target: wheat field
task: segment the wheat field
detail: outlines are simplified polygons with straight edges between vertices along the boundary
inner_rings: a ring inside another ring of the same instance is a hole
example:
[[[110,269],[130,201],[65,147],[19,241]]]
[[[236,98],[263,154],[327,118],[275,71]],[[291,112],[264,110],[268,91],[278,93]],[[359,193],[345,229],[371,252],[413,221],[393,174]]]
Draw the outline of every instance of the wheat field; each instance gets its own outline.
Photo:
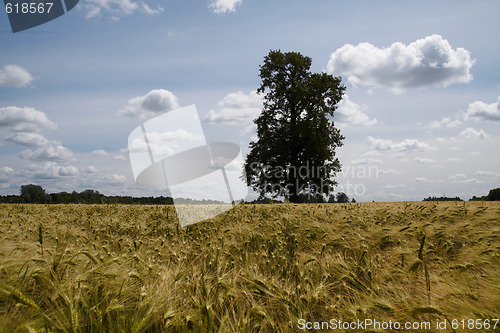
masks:
[[[184,228],[179,227],[173,206],[81,205],[0,205],[0,332],[301,332],[299,322],[324,322],[333,319],[348,321],[371,319],[389,322],[447,322],[448,330],[439,330],[433,326],[428,332],[464,332],[451,328],[451,322],[464,319],[493,320],[500,317],[500,202],[403,202],[395,203],[305,204],[240,205],[213,219]],[[479,331],[500,331],[500,325]],[[371,327],[362,332],[388,331]]]

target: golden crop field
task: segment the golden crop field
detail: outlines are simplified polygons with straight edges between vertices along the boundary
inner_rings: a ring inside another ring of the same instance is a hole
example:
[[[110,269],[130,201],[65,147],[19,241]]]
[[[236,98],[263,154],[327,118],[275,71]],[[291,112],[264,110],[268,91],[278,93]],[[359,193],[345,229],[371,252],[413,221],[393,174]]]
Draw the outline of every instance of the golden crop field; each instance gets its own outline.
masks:
[[[500,318],[500,202],[402,202],[396,203],[305,204],[241,205],[211,220],[183,228],[177,225],[174,206],[78,205],[0,205],[0,332],[296,332],[305,327],[333,320],[351,321],[371,319],[380,322],[431,322],[433,327],[425,332],[500,332],[500,323],[494,328],[494,319]],[[470,318],[485,326],[481,329],[467,330]],[[363,332],[391,331],[368,326]],[[446,324],[447,330],[437,330],[436,323]]]

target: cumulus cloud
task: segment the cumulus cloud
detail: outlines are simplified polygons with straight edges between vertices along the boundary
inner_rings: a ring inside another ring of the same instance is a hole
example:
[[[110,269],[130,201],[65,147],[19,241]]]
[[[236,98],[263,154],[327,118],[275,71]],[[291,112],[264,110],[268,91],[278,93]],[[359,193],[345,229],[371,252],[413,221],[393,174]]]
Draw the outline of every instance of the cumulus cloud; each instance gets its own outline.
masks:
[[[159,6],[155,9],[150,8],[147,4],[143,3],[142,2],[141,7],[144,12],[145,13],[149,15],[157,15],[164,11],[164,9],[163,8]]]
[[[45,162],[43,161],[61,162],[65,162],[71,160],[74,154],[68,149],[60,144],[50,144],[33,150],[28,149],[22,151],[18,154],[20,158],[29,160],[34,161],[38,161]]]
[[[368,142],[373,149],[394,152],[404,152],[417,151],[421,152],[432,151],[436,151],[438,148],[431,146],[416,139],[406,139],[400,142],[394,142],[391,140],[381,139],[377,139],[370,136],[367,139]]]
[[[97,168],[95,166],[91,165],[90,165],[83,171],[88,174],[93,174],[98,172]]]
[[[452,120],[451,118],[447,117],[443,117],[441,120],[437,121],[433,121],[427,125],[427,128],[431,129],[446,128],[454,128],[459,126],[463,123],[459,120]]]
[[[373,157],[382,156],[382,155],[379,151],[373,150],[369,151],[368,151],[362,154],[363,157]]]
[[[175,109],[180,108],[177,97],[171,91],[161,89],[150,90],[146,95],[133,98],[129,100],[126,107],[118,112],[118,114],[137,118],[144,120]]]
[[[210,4],[209,6],[213,11],[214,12],[218,14],[224,14],[235,11],[237,5],[241,4],[242,0],[213,0]]]
[[[384,187],[385,188],[390,189],[405,188],[408,186],[404,184],[389,184]]]
[[[424,183],[429,183],[442,182],[442,180],[436,180],[428,179],[425,177],[417,177],[416,179],[415,177],[415,182]]]
[[[396,169],[382,169],[384,170],[379,170],[379,174],[383,174],[392,175],[402,174],[402,172]]]
[[[461,179],[468,177],[464,174],[462,173],[458,173],[456,174],[450,175],[448,178],[451,180],[455,181]]]
[[[27,132],[20,132],[9,135],[11,136],[6,137],[6,141],[8,141],[15,144],[32,147],[41,147],[49,144],[49,140],[48,140],[43,136],[37,133]]]
[[[205,139],[202,135],[192,133],[183,129],[178,129],[174,131],[156,132],[149,132],[147,136],[148,136],[149,144],[152,145],[163,145],[167,144],[171,145],[174,142],[191,140],[196,141],[200,141]]]
[[[381,164],[382,162],[381,160],[368,157],[364,157],[359,159],[353,160],[352,159],[351,164],[356,165],[368,165],[377,164]]]
[[[467,128],[463,130],[459,135],[460,138],[468,140],[480,139],[484,139],[488,137],[488,136],[484,130],[483,129],[477,130],[473,128]]]
[[[259,95],[256,91],[252,91],[246,95],[243,91],[237,91],[239,92],[227,94],[217,105],[217,110],[210,110],[204,118],[204,122],[211,124],[240,125],[248,125],[252,123],[253,119],[257,118],[262,110],[263,102],[263,97]]]
[[[97,149],[99,150],[93,150],[91,153],[91,154],[101,156],[107,156],[109,155],[106,151],[102,149]]]
[[[133,14],[135,12],[140,12],[149,15],[157,15],[165,10],[159,6],[155,9],[153,9],[146,4],[142,2],[139,3],[131,0],[87,0],[78,7],[83,9],[85,13],[85,17],[88,19],[96,17],[105,14],[109,14],[114,20],[119,20],[119,17]]]
[[[362,126],[367,126],[374,125],[378,122],[376,118],[371,119],[364,113],[364,109],[356,103],[351,100],[348,95],[344,95],[343,99],[341,101],[338,105],[338,108],[335,114],[335,119],[338,123],[347,125]]]
[[[113,159],[118,160],[128,160],[126,159],[128,158],[123,155],[117,155],[113,156]]]
[[[401,93],[410,88],[416,88],[432,86],[447,86],[454,83],[467,83],[472,80],[471,68],[474,63],[469,51],[463,48],[453,49],[448,41],[439,35],[435,34],[406,45],[400,42],[394,43],[388,47],[380,48],[366,42],[356,45],[346,44],[331,54],[326,69],[328,73],[346,75],[349,82],[355,86],[359,85],[385,88],[395,93]]]
[[[477,184],[482,183],[484,182],[476,179],[476,178],[472,178],[470,179],[456,180],[452,181],[452,183],[465,184],[470,184],[472,183]]]
[[[178,129],[174,131],[156,132],[148,132],[147,136],[149,145],[149,149],[142,137],[134,139],[129,143],[128,150],[132,152],[146,152],[150,149],[154,156],[170,156],[177,152],[178,148],[190,141],[191,142],[190,146],[196,146],[204,144],[205,138],[201,135],[192,133],[182,129]],[[115,160],[119,156],[124,156],[122,155],[116,155]]]
[[[48,119],[44,112],[32,108],[24,107],[23,108],[12,106],[0,108],[0,128],[4,128],[14,132],[39,132],[45,129],[56,129],[57,125]]]
[[[110,175],[106,175],[105,178],[109,183],[114,184],[121,184],[126,182],[127,180],[127,178],[125,176],[117,174],[108,174]]]
[[[473,119],[475,120],[496,121],[500,121],[500,95],[495,103],[488,104],[484,102],[480,101],[476,101],[470,104],[469,105],[467,110],[464,116],[465,120]]]
[[[61,177],[74,177],[79,175],[78,169],[74,166],[62,166],[55,162],[51,161],[34,164],[31,164],[25,167],[26,168],[22,171],[22,175],[24,178],[45,179],[55,179]]]
[[[32,75],[23,68],[19,66],[15,65],[8,65],[1,69],[0,70],[0,86],[24,87],[28,86],[34,79]]]
[[[479,170],[474,173],[475,175],[484,176],[492,177],[496,178],[500,178],[500,172],[487,171],[483,170]]]
[[[0,168],[0,187],[5,188],[3,187],[8,187],[10,184],[10,182],[14,176],[15,173],[13,169],[9,167],[5,166],[4,166]]]
[[[431,164],[437,162],[433,159],[427,158],[416,157],[418,158],[413,159],[417,162],[421,164]]]
[[[119,149],[119,153],[114,156],[113,155],[113,159],[118,160],[126,160],[129,158],[125,156],[128,156],[129,152],[129,148],[127,145],[127,147]]]

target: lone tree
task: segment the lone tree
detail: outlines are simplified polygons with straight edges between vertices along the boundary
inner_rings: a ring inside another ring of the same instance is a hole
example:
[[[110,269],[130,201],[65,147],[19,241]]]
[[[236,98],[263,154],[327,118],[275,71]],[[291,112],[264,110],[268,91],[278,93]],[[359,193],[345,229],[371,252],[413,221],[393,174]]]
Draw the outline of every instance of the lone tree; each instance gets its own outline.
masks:
[[[261,85],[256,92],[265,94],[262,113],[254,121],[257,126],[258,140],[250,142],[250,153],[246,156],[245,169],[247,184],[260,193],[261,199],[267,193],[274,197],[283,196],[291,202],[298,202],[299,194],[316,195],[328,194],[336,183],[332,178],[341,168],[340,162],[335,156],[335,149],[341,146],[344,138],[334,125],[333,118],[337,103],[341,101],[345,88],[341,83],[341,78],[323,73],[310,73],[311,59],[296,52],[283,53],[278,50],[269,52],[260,68]]]

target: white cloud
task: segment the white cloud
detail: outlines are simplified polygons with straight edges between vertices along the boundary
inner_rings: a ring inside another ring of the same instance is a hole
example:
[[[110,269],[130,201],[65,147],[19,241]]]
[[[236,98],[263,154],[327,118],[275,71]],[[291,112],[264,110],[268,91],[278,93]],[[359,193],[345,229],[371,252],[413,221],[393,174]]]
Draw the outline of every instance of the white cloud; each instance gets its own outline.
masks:
[[[246,95],[243,91],[237,91],[239,92],[227,94],[217,105],[217,110],[210,110],[204,118],[204,122],[211,124],[240,125],[245,125],[248,127],[254,119],[258,117],[263,107],[263,97],[255,91],[252,91]]]
[[[391,175],[402,174],[402,172],[396,169],[382,169],[384,170],[379,170],[379,174],[384,174]]]
[[[476,184],[485,183],[482,181],[478,180],[475,178],[470,178],[472,179],[456,180],[452,181],[452,183],[465,184],[469,184],[473,183]]]
[[[49,144],[49,145],[32,150],[28,149],[20,152],[19,155],[20,158],[35,161],[42,161],[63,162],[71,160],[74,154],[68,149],[60,144]]]
[[[404,184],[398,184],[392,185],[394,184],[389,184],[384,187],[385,188],[390,189],[405,188],[408,186]]]
[[[59,169],[59,175],[62,176],[78,176],[79,174],[79,173],[78,169],[74,166],[60,166]]]
[[[500,95],[495,103],[488,104],[484,102],[480,101],[476,101],[470,104],[469,105],[467,111],[464,116],[465,121],[471,119],[477,120],[494,121],[500,121]]]
[[[116,155],[112,157],[114,158],[112,159],[119,160],[127,160],[127,158],[123,155]]]
[[[436,180],[428,179],[425,177],[417,177],[416,179],[415,177],[415,182],[425,183],[429,183],[442,182],[442,180]]]
[[[386,88],[395,93],[402,93],[406,89],[433,86],[447,86],[453,83],[467,83],[473,79],[470,70],[475,61],[470,57],[470,52],[462,48],[453,49],[447,40],[439,35],[435,34],[406,45],[400,42],[394,43],[390,46],[385,48],[380,48],[368,43],[361,43],[356,46],[349,44],[343,46],[332,53],[326,68],[327,73],[347,75],[349,83],[356,85]]]
[[[157,145],[161,146],[166,144],[170,145],[179,141],[197,141],[204,140],[204,137],[201,135],[192,133],[187,131],[183,129],[178,129],[174,131],[167,131],[159,133],[157,132],[150,132],[147,134],[149,143],[151,145]]]
[[[1,69],[0,70],[0,86],[23,87],[25,87],[31,83],[34,79],[32,75],[23,68],[19,66],[15,65],[8,65]]]
[[[96,167],[92,165],[89,165],[84,171],[86,172],[84,173],[93,174],[98,172],[98,171]]]
[[[106,180],[110,183],[115,184],[121,184],[126,182],[127,180],[127,178],[125,176],[117,174],[110,174],[105,176]]]
[[[341,124],[350,125],[358,125],[367,126],[374,125],[378,122],[375,118],[371,119],[364,113],[364,109],[356,103],[351,100],[348,95],[344,95],[343,99],[341,101],[338,105],[338,108],[335,113],[335,120]]]
[[[370,136],[367,139],[368,143],[376,150],[381,150],[393,152],[401,152],[418,151],[422,152],[431,151],[436,151],[438,148],[431,146],[416,139],[406,139],[400,142],[396,142],[396,143],[391,140],[381,139],[377,139]]]
[[[156,15],[164,11],[164,9],[158,5],[156,9],[153,9],[143,2],[137,2],[129,0],[86,0],[77,8],[82,8],[87,19],[97,17],[104,13],[109,15],[114,21],[119,21],[120,17],[130,15],[137,11],[149,15]]]
[[[106,151],[102,149],[97,149],[99,150],[93,150],[91,153],[91,154],[99,156],[107,156],[109,155]]]
[[[351,164],[358,165],[368,165],[377,164],[381,164],[382,162],[381,160],[375,159],[369,157],[365,157],[363,158],[362,158],[354,160],[351,161]]]
[[[426,126],[430,129],[447,128],[454,128],[459,126],[462,125],[462,122],[458,120],[452,120],[452,119],[448,117],[444,117],[439,121],[433,121]]]
[[[456,173],[458,174],[450,175],[448,178],[451,180],[456,180],[464,178],[466,178],[466,175],[462,173]]]
[[[220,14],[224,14],[229,12],[233,12],[236,10],[236,6],[240,4],[243,0],[213,0],[210,4],[209,6],[215,13]]]
[[[74,177],[79,175],[78,169],[74,166],[62,166],[55,162],[49,161],[35,164],[31,164],[25,167],[23,171],[21,176],[24,178],[45,179],[55,179],[61,177]]]
[[[0,187],[8,187],[10,182],[14,176],[15,173],[13,169],[9,167],[5,166],[4,166],[0,168]]]
[[[374,150],[375,151],[369,151],[362,154],[362,157],[374,157],[381,156],[383,155],[379,152]]]
[[[427,164],[433,163],[437,162],[433,159],[427,158],[416,157],[418,158],[413,159],[416,161],[421,164]]]
[[[127,147],[119,149],[119,153],[114,156],[113,155],[113,159],[118,160],[127,160],[128,158],[129,151],[129,147],[127,145]]]
[[[82,8],[86,11],[85,18],[92,18],[100,15],[104,11],[111,13],[114,15],[129,15],[135,11],[138,7],[137,3],[129,0],[87,0],[78,7]]]
[[[163,8],[158,6],[157,9],[153,9],[148,6],[147,4],[143,3],[141,5],[142,10],[147,14],[150,15],[157,15],[164,11],[164,9]]]
[[[32,147],[41,147],[46,145],[49,144],[49,140],[48,140],[43,136],[39,134],[35,133],[27,132],[18,132],[6,137],[6,141],[8,141],[15,144],[27,146]]]
[[[32,108],[24,107],[23,108],[12,106],[0,108],[0,128],[5,128],[14,132],[39,132],[45,129],[56,129],[58,126],[47,118],[44,112]]]
[[[146,95],[133,98],[128,101],[128,105],[117,113],[120,115],[124,115],[137,118],[144,120],[175,109],[180,108],[177,97],[174,94],[167,90],[161,89],[150,90]]]
[[[487,171],[483,170],[479,170],[474,173],[475,175],[484,176],[492,177],[496,178],[500,178],[500,172]]]
[[[189,132],[183,129],[178,129],[174,131],[156,132],[149,132],[147,133],[149,147],[142,138],[136,138],[129,142],[128,150],[135,153],[140,152],[142,153],[150,150],[155,157],[163,156],[162,158],[172,155],[177,152],[179,147],[186,146],[187,143],[191,148],[205,144],[205,139],[202,135]],[[123,159],[117,156],[124,156],[122,155],[117,155],[114,159]],[[188,142],[192,142],[189,145]]]
[[[468,140],[480,139],[484,139],[488,137],[488,136],[484,130],[483,129],[477,130],[476,130],[473,128],[467,128],[463,130],[459,135],[460,138]]]
[[[243,135],[255,135],[257,130],[257,128],[256,124],[252,122],[253,123],[249,125],[245,127],[245,128],[242,132]],[[254,141],[256,140],[251,140]]]

